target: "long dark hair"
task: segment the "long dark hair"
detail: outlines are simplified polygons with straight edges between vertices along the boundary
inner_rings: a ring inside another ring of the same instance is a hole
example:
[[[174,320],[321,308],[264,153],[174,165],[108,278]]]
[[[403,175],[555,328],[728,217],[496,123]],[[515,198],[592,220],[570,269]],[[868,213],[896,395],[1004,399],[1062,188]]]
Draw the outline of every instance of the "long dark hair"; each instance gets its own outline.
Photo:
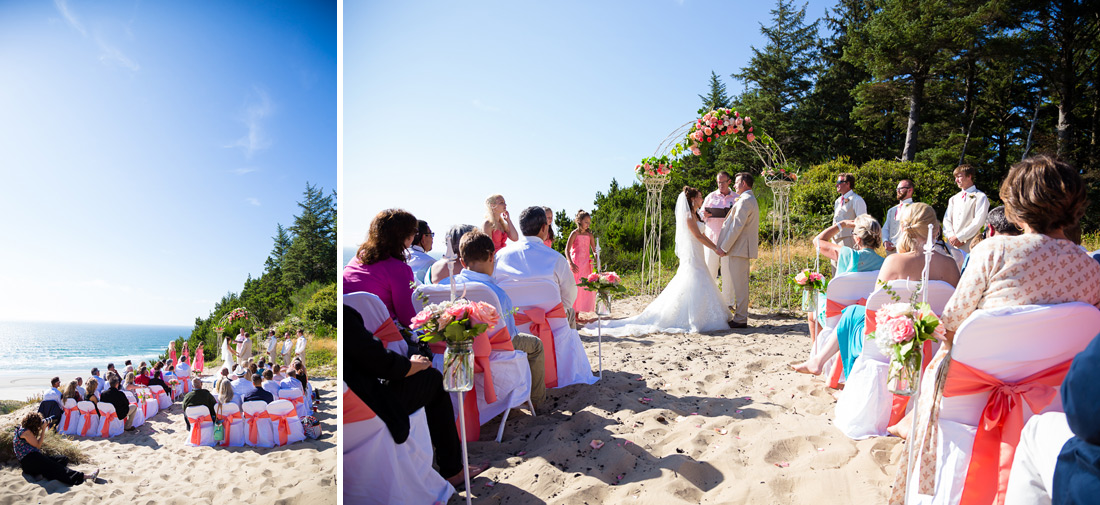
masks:
[[[371,224],[366,241],[361,245],[357,253],[358,259],[364,264],[373,264],[388,258],[394,258],[404,262],[405,240],[417,233],[418,221],[411,213],[400,209],[386,209],[377,214]]]
[[[691,203],[694,198],[701,196],[701,191],[691,186],[686,186],[682,189],[689,206],[689,211],[691,208]],[[696,212],[692,212],[692,214],[698,222],[703,222]]]

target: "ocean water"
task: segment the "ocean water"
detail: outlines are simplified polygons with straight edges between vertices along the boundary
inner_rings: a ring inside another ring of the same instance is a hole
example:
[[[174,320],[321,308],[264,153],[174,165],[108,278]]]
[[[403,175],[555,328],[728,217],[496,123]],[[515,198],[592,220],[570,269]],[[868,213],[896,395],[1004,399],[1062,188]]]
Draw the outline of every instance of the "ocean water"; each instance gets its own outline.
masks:
[[[188,337],[192,328],[188,326],[155,326],[82,323],[18,322],[0,321],[0,372],[4,375],[20,375],[47,374],[57,370],[83,370],[86,375],[94,366],[105,372],[107,363],[114,363],[117,369],[123,368],[125,360],[130,359],[135,365],[141,361],[149,361],[166,351],[169,342],[181,336]]]

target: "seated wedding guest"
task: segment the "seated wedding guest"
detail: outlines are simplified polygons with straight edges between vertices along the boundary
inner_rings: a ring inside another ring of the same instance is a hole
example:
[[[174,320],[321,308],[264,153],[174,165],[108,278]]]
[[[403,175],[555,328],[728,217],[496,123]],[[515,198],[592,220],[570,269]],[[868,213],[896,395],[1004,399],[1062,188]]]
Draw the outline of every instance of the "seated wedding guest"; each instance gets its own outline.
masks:
[[[270,403],[275,400],[271,392],[265,390],[262,386],[262,376],[258,374],[252,376],[252,382],[254,389],[249,393],[243,397],[243,402],[253,401],[258,400]]]
[[[889,256],[883,260],[875,286],[897,280],[921,280],[925,259],[923,249],[928,237],[928,225],[933,224],[933,237],[941,236],[940,226],[934,209],[926,203],[914,203],[901,208],[896,216],[898,232],[895,236],[895,246],[897,253]],[[843,310],[835,332],[830,334],[820,352],[812,355],[806,362],[792,367],[801,373],[820,374],[825,364],[839,351],[842,357],[843,375],[845,380],[856,359],[862,351],[865,323],[866,307],[861,305],[850,305]],[[953,286],[957,285],[960,274],[949,249],[942,241],[934,245],[928,279],[947,282]]]
[[[547,235],[549,236],[544,240],[544,244],[549,247],[553,248],[554,230],[552,225],[554,221],[554,214],[552,209],[546,205],[541,208],[545,211],[548,225],[549,226]]]
[[[1020,236],[998,235],[980,242],[971,250],[969,265],[960,278],[956,291],[947,304],[941,317],[946,333],[946,342],[930,362],[924,377],[936,377],[939,369],[949,361],[948,352],[955,333],[965,320],[977,310],[1033,304],[1046,305],[1078,301],[1100,307],[1100,265],[1064,235],[1063,229],[1079,222],[1087,206],[1086,187],[1077,170],[1068,164],[1045,155],[1039,155],[1014,164],[1001,184],[999,195],[1005,206],[1005,217],[1024,231]],[[926,413],[937,387],[922,387],[918,408]],[[895,435],[907,436],[909,416],[896,425]]]
[[[463,283],[478,283],[486,286],[493,291],[499,300],[503,319],[511,337],[513,348],[526,352],[531,372],[531,399],[537,408],[545,398],[545,367],[542,341],[534,335],[519,333],[516,328],[513,313],[513,306],[510,298],[504,290],[499,287],[493,278],[494,264],[496,253],[491,238],[478,231],[471,231],[464,236],[460,245],[460,259],[465,269],[445,283],[455,282],[459,285]]]
[[[125,372],[130,373],[134,372],[134,368],[131,360],[126,360],[125,363]]]
[[[388,350],[365,329],[361,315],[351,307],[343,305],[345,335],[341,342],[347,362],[344,371],[344,380],[348,386],[386,425],[396,444],[404,443],[408,438],[410,426],[408,416],[420,409],[424,409],[439,473],[453,485],[458,485],[464,480],[459,439],[450,394],[444,390],[442,373],[432,367],[430,359],[416,354],[410,359]],[[487,468],[471,466],[469,475],[471,479]]]
[[[853,220],[843,220],[825,229],[813,239],[813,243],[820,251],[822,257],[836,262],[836,277],[849,273],[874,271],[880,268],[885,259],[874,251],[881,243],[881,228],[878,222],[868,214],[861,214]],[[818,293],[818,312],[809,316],[809,324],[811,336],[814,340],[825,319],[826,293]],[[843,227],[852,229],[851,237],[854,247],[838,244],[831,240]]]
[[[459,242],[464,234],[477,229],[472,225],[465,224],[452,226],[448,231],[445,238],[446,244],[446,251],[444,257],[434,263],[429,269],[426,277],[425,282],[429,284],[439,284],[451,274],[448,264],[447,257],[458,257]],[[461,263],[456,260],[453,265],[453,273],[457,275],[462,269]]]
[[[406,262],[412,270],[415,278],[417,282],[423,283],[427,271],[436,260],[426,253],[431,252],[434,242],[434,234],[426,221],[418,220],[417,231],[414,237],[411,247],[406,250]]]
[[[372,293],[379,297],[388,309],[392,318],[405,327],[409,327],[411,319],[415,314],[412,301],[412,284],[414,280],[412,270],[405,262],[404,251],[411,245],[416,233],[417,220],[411,213],[398,209],[387,209],[377,214],[371,224],[366,241],[360,247],[356,256],[343,270],[343,289],[345,293],[365,291]],[[292,351],[284,349],[288,358]]]
[[[287,371],[286,378],[280,381],[280,390],[291,389],[302,389],[303,387],[301,381],[298,379],[296,370],[291,369]]]
[[[211,419],[217,419],[215,408],[216,402],[215,397],[208,391],[202,388],[202,380],[196,377],[192,381],[193,389],[183,397],[182,404],[183,411],[186,412],[186,409],[191,406],[207,406],[210,412]],[[190,432],[191,426],[185,414],[184,418],[187,429]],[[231,396],[232,391],[231,388],[229,391]]]
[[[98,405],[99,399],[100,397],[94,392],[98,390],[98,380],[94,377],[90,377],[87,382],[87,393],[84,398],[84,401],[92,402],[95,406],[96,413],[99,414]]]
[[[68,464],[68,458],[64,456],[50,456],[41,452],[42,445],[46,434],[46,425],[41,415],[35,411],[27,414],[22,420],[19,426],[15,428],[13,439],[13,451],[18,460],[24,473],[31,475],[41,475],[48,480],[56,480],[68,486],[78,485],[87,481],[94,481],[100,473],[98,469],[89,474],[85,474],[67,468]]]
[[[272,368],[273,377],[270,379],[278,382],[286,378],[283,367],[275,363]]]
[[[216,398],[219,404],[234,403],[235,394],[232,383],[228,380],[224,380],[219,383],[217,391],[218,394]]]
[[[75,379],[77,386],[77,390],[80,394],[81,398],[82,397],[86,395],[86,391],[83,385],[83,379],[79,376],[75,378]]]
[[[138,387],[135,381],[135,377],[133,372],[127,372],[124,381],[123,389],[127,391],[134,392],[136,391]]]
[[[107,368],[106,377],[109,384],[109,376],[113,374],[114,375],[118,375],[118,371],[115,368],[114,364],[112,363],[108,363]]]
[[[999,206],[990,210],[987,216],[987,227],[985,239],[998,235],[1009,235],[1014,236],[1022,234],[1020,228],[1006,218],[1004,212],[1005,206]],[[962,269],[964,272],[968,265],[970,256],[967,254],[963,262]]]
[[[236,375],[236,379],[231,382],[234,393],[234,397],[239,398],[243,398],[255,390],[255,388],[251,379],[252,376],[247,369],[240,369]]]
[[[307,374],[303,363],[296,361],[295,371],[298,379],[302,384],[303,395],[307,409],[312,412],[314,411],[312,399],[314,398],[312,386],[309,382]]]
[[[143,365],[139,369],[138,375],[135,379],[135,383],[142,386],[149,386],[149,377],[147,367]]]
[[[274,380],[274,375],[272,370],[265,370],[262,375],[263,379],[262,388],[277,398],[279,389],[279,383]]]
[[[566,310],[572,323],[574,315],[572,307],[577,296],[577,286],[567,260],[562,254],[546,246],[543,242],[547,236],[549,225],[546,220],[546,215],[541,207],[528,207],[520,213],[520,227],[524,235],[522,240],[504,250],[497,250],[496,263],[493,276],[496,281],[501,282],[509,280],[544,280],[554,283],[559,287],[562,303]]]
[[[124,425],[125,431],[134,431],[137,429],[132,426],[137,409],[130,410],[128,400],[124,393],[119,389],[120,381],[117,377],[113,376],[109,380],[109,388],[105,390],[102,396],[102,401],[110,404],[114,406],[118,418],[124,420]]]
[[[43,394],[43,401],[52,399],[60,404],[62,403],[62,392],[60,389],[61,382],[59,377],[53,377],[50,382],[50,389]]]
[[[485,203],[487,208],[486,221],[483,223],[482,230],[484,234],[491,236],[497,251],[506,246],[508,240],[515,242],[519,242],[519,235],[510,218],[505,200],[502,195],[496,194],[487,198]]]
[[[89,378],[89,384],[93,378],[96,382],[98,389],[94,391],[88,390],[89,393],[94,393],[97,397],[102,394],[102,393],[105,388],[105,384],[104,380],[100,377],[100,373],[98,367],[93,367],[90,372],[92,377]]]
[[[65,401],[71,398],[78,402],[82,401],[82,396],[78,389],[77,382],[76,380],[72,380],[66,387],[64,391],[61,396],[61,400],[62,406],[65,402]]]
[[[172,389],[165,380],[162,372],[163,362],[158,362],[154,367],[153,376],[149,378],[148,383],[149,386],[161,386],[170,399],[172,396]]]

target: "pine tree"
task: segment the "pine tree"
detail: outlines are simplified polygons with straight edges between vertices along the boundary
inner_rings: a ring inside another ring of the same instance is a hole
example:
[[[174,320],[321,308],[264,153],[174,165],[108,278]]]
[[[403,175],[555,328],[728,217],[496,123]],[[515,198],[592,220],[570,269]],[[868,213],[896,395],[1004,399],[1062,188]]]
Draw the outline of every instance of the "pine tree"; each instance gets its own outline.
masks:
[[[265,271],[273,273],[281,273],[281,267],[285,257],[291,245],[291,240],[286,230],[281,224],[277,224],[277,235],[273,237],[274,245],[271,253],[265,262]]]
[[[284,283],[291,291],[314,281],[335,282],[337,270],[336,260],[335,217],[333,200],[331,196],[324,196],[324,191],[307,183],[303,201],[298,203],[301,213],[295,216],[294,224],[289,228],[293,238],[281,265]]]
[[[702,107],[699,111],[700,116],[711,110],[730,107],[730,100],[726,92],[726,85],[722,83],[717,74],[712,69],[710,83],[710,91],[708,95],[698,95],[702,102]]]

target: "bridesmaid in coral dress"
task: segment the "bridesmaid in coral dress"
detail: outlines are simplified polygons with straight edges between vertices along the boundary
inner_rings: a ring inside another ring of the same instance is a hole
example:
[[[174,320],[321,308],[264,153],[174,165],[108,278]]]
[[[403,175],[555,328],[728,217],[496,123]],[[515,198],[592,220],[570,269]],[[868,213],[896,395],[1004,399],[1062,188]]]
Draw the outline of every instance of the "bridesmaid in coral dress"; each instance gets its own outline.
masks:
[[[593,267],[590,255],[592,240],[592,233],[588,230],[591,223],[590,214],[580,209],[575,218],[577,228],[570,235],[566,245],[567,259],[576,283],[593,272]],[[585,312],[595,312],[595,292],[579,288],[576,300],[573,305],[574,311],[578,314]]]
[[[515,242],[519,240],[519,234],[511,220],[509,215],[504,197],[501,195],[497,194],[486,198],[487,216],[482,228],[483,232],[491,237],[494,243],[495,249],[498,251],[505,246],[508,240]]]

